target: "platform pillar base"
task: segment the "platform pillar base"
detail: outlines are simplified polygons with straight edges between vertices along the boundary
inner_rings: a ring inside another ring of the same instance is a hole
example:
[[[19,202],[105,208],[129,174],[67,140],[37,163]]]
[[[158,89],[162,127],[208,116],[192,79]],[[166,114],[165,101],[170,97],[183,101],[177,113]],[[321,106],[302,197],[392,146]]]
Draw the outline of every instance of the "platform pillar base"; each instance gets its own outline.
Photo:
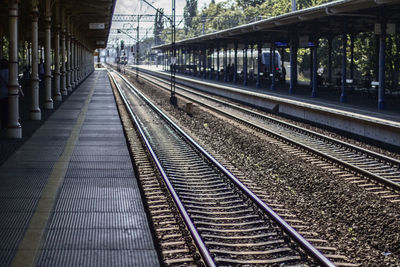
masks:
[[[49,101],[50,102],[45,102],[44,104],[44,108],[47,109],[53,109],[54,108],[52,100],[51,102]]]
[[[41,120],[41,111],[39,110],[31,110],[30,112],[30,116],[29,116],[31,120]]]
[[[22,137],[22,127],[20,126],[15,126],[17,127],[13,127],[7,128],[6,134],[8,138],[10,138],[21,139]]]

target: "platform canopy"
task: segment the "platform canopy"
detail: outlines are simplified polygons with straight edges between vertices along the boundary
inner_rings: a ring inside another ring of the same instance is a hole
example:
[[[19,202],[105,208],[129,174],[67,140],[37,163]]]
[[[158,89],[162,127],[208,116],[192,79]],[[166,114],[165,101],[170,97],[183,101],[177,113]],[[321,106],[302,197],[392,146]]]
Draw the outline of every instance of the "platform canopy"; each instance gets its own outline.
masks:
[[[196,37],[183,40],[176,42],[176,48],[200,45],[232,44],[235,40],[242,44],[245,42],[250,43],[278,41],[283,43],[288,43],[293,35],[297,35],[300,38],[309,38],[311,42],[312,36],[325,37],[333,36],[345,33],[373,32],[379,23],[383,20],[390,24],[391,30],[394,29],[398,34],[400,26],[400,0],[340,0],[318,6],[296,11],[228,29],[207,34]],[[153,47],[153,49],[159,49],[163,50],[170,49],[171,44],[166,44]]]
[[[107,43],[109,33],[116,0],[50,0],[52,11],[52,29],[57,25],[56,20],[56,3],[59,3],[60,8],[60,12],[65,12],[66,17],[71,19],[75,32],[75,34],[85,41],[85,44],[92,49],[101,48],[105,48]],[[19,3],[19,31],[22,38],[28,39],[31,31],[31,10],[32,2],[39,2],[39,32],[44,29],[43,28],[45,13],[45,8],[46,0],[11,0]],[[0,36],[7,36],[8,26],[8,4],[9,0],[0,0]],[[39,39],[42,37],[39,33]]]

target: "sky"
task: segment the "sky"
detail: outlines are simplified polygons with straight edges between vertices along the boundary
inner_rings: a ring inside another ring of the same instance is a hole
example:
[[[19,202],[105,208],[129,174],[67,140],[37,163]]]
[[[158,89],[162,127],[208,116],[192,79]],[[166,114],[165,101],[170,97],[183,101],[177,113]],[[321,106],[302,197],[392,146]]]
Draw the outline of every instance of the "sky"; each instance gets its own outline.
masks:
[[[155,14],[155,10],[143,1],[139,0],[117,0],[114,12],[114,14]],[[172,14],[172,0],[146,0],[150,3],[157,8],[163,8],[166,15]],[[135,40],[123,34],[110,34],[108,42],[109,46],[123,39],[127,45],[135,44]],[[152,36],[153,31],[152,28],[155,22],[142,22],[140,25],[140,39]],[[126,23],[121,22],[119,23],[113,23],[110,29],[126,29],[136,27],[136,22]],[[176,15],[182,15],[186,0],[175,0],[176,10]],[[198,0],[198,10],[207,5],[212,1],[210,0]],[[176,22],[178,24],[180,19],[177,18]],[[216,0],[217,3],[224,0]],[[136,36],[136,32],[132,34]],[[182,22],[180,25],[183,26]],[[176,27],[180,27],[179,25]]]
[[[136,12],[140,13],[144,12],[149,13],[154,13],[153,9],[149,8],[145,2],[137,0],[117,0],[117,1],[114,13],[124,13],[122,14],[136,13]],[[157,8],[164,8],[165,14],[171,14],[172,6],[172,0],[147,0],[151,3]],[[176,14],[183,15],[183,9],[186,3],[186,0],[176,0]],[[198,9],[201,9],[204,5],[208,5],[212,0],[198,0]],[[140,4],[142,9],[140,11]],[[216,2],[223,1],[221,0]]]

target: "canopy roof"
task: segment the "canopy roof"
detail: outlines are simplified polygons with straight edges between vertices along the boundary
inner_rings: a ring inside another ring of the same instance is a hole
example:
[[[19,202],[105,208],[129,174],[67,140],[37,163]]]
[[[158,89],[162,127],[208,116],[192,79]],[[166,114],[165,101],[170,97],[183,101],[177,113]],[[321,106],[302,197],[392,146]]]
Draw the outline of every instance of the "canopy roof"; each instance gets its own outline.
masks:
[[[375,24],[384,19],[389,23],[395,23],[397,32],[400,25],[400,0],[340,0],[318,6],[296,11],[270,18],[224,30],[203,35],[196,37],[183,40],[176,42],[176,48],[203,45],[215,46],[216,45],[228,44],[230,47],[234,41],[238,41],[239,44],[276,41],[285,42],[289,42],[292,35],[305,36],[311,39],[312,36],[325,37],[338,35],[344,33],[373,32]],[[171,49],[171,43],[153,47],[153,49]]]
[[[115,0],[51,0],[52,6],[52,29],[56,28],[56,2],[59,1],[60,7],[66,11],[66,16],[71,18],[74,29],[74,35],[80,39],[90,49],[102,48],[106,47],[107,42],[111,25],[112,18],[116,2]],[[28,39],[31,31],[31,10],[32,0],[19,1],[19,26],[20,38]],[[0,36],[6,35],[8,30],[8,0],[0,0]],[[44,32],[44,18],[45,0],[38,1],[40,13],[39,20],[39,32]],[[40,33],[39,35],[40,39],[42,36]]]

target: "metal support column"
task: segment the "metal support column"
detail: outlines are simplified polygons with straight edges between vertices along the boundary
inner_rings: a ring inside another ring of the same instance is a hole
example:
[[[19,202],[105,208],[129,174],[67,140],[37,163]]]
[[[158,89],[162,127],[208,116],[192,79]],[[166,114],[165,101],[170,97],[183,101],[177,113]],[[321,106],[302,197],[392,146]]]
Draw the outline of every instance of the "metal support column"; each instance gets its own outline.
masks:
[[[74,70],[75,86],[77,87],[79,83],[78,78],[78,71],[79,67],[78,62],[78,49],[79,43],[77,37],[75,40],[74,50],[75,48],[74,55],[74,63],[75,61],[74,66],[75,66]]]
[[[203,61],[204,59],[203,74],[203,78],[206,79],[207,77],[207,71],[208,65],[207,58],[208,60],[207,55],[207,48],[204,48]]]
[[[233,71],[234,67],[232,63],[232,50],[230,47],[228,51],[229,54],[228,59],[229,59],[228,64],[229,68],[228,77],[228,82],[232,82],[233,76]]]
[[[82,66],[81,66],[80,49],[81,45],[79,41],[77,44],[77,49],[76,47],[77,53],[76,52],[77,62],[77,72],[76,70],[77,75],[76,80],[78,85],[80,82],[80,74]],[[100,50],[99,53],[99,57],[98,57],[100,60]]]
[[[251,76],[249,76],[249,80],[252,81],[254,80],[254,72],[255,68],[254,63],[254,45],[252,42],[250,45],[250,58],[251,66],[250,64],[251,72]]]
[[[208,63],[209,69],[209,73],[208,77],[211,81],[213,78],[213,74],[214,64],[214,60],[213,56],[214,52],[214,47],[211,47],[209,50],[209,60],[208,58],[209,64]]]
[[[238,52],[237,54],[238,46],[238,41],[235,41],[234,44],[234,62],[233,73],[234,71],[233,76],[233,83],[237,84],[237,66],[238,60],[237,56]]]
[[[342,76],[341,80],[342,80],[341,92],[340,101],[341,103],[345,103],[347,101],[346,88],[346,79],[347,75],[346,74],[347,68],[346,64],[347,60],[347,55],[346,51],[347,45],[347,35],[348,34],[344,33],[342,35]]]
[[[72,63],[71,70],[71,76],[73,88],[76,88],[78,84],[77,85],[76,78],[76,69],[77,65],[76,58],[76,44],[77,46],[76,39],[76,35],[71,38],[71,45],[72,51],[71,57],[72,55],[71,65]]]
[[[53,109],[52,89],[52,85],[51,64],[51,0],[46,0],[45,11],[45,73],[44,77],[45,87],[45,95],[44,108],[49,109]]]
[[[330,37],[328,37],[328,83],[331,84],[332,84],[332,45],[333,39],[330,35]]]
[[[289,94],[293,94],[295,93],[295,89],[297,85],[297,35],[291,34],[293,35],[290,42],[290,81]]]
[[[270,58],[272,59],[271,70],[272,74],[271,81],[271,90],[276,90],[276,64],[275,66],[276,60],[276,56],[275,52],[276,48],[275,46],[275,42],[273,41],[271,45],[272,50],[271,51],[271,56]]]
[[[71,69],[71,35],[70,18],[68,18],[67,21],[66,43],[66,86],[68,92],[72,92],[72,88]]]
[[[30,70],[32,65],[31,58],[31,44],[28,40],[27,49],[27,65],[28,73],[30,76],[29,71]]]
[[[74,70],[74,63],[75,65],[74,58],[74,38],[73,33],[71,28],[70,46],[70,78],[71,88],[74,89],[75,87]],[[72,29],[72,24],[71,27]]]
[[[312,97],[317,97],[318,85],[317,78],[318,78],[317,74],[318,64],[317,52],[319,43],[319,39],[316,37],[314,37],[313,40],[314,47],[313,50],[313,65],[312,74],[313,72],[312,79]]]
[[[217,46],[217,50],[216,48],[217,55],[216,62],[217,60],[216,65],[217,63],[216,76],[216,81],[219,81],[220,79],[220,55],[219,57],[220,51],[220,47],[218,43]]]
[[[227,55],[228,49],[227,45],[225,45],[224,50],[223,60],[224,76],[224,82],[227,82],[228,80],[228,76],[227,61]]]
[[[204,65],[203,58],[204,54],[203,53],[202,47],[199,47],[198,54],[198,67],[199,65],[198,77],[201,77],[203,72]]]
[[[84,48],[82,43],[80,46],[80,63],[81,67],[80,72],[80,81],[81,83],[84,77],[85,63],[83,56],[83,50]]]
[[[381,20],[381,33],[379,37],[380,44],[379,57],[379,79],[378,98],[378,109],[380,110],[385,108],[385,60],[386,40],[386,21]]]
[[[374,59],[375,63],[374,66],[374,79],[375,81],[379,81],[379,62],[380,44],[380,37],[379,35],[375,35],[375,50]]]
[[[191,66],[192,64],[193,69],[191,69],[191,75],[194,76],[196,72],[196,59],[195,48],[191,48],[191,58],[192,62]]]
[[[313,66],[314,62],[313,58],[314,54],[314,48],[312,45],[310,48],[310,81],[309,85],[312,89],[313,75]]]
[[[172,0],[172,30],[171,47],[172,51],[171,64],[171,77],[170,104],[174,106],[177,106],[177,99],[175,94],[176,86],[176,1]]]
[[[353,84],[352,82],[351,87],[353,87],[354,79],[354,41],[355,37],[354,34],[351,34],[350,37],[350,42],[351,40],[350,47],[350,59],[351,57],[350,66],[350,79],[353,80]]]
[[[39,81],[38,66],[39,62],[38,57],[38,23],[39,15],[38,0],[32,0],[32,7],[31,11],[32,21],[32,40],[31,38],[32,46],[32,63],[31,84],[31,97],[30,120],[41,120],[41,111],[39,107]]]
[[[60,91],[61,89],[61,94],[65,96],[69,94],[68,93],[66,85],[66,33],[65,14],[65,10],[63,7],[61,15],[61,64],[61,83],[60,81],[61,86]]]
[[[262,43],[257,43],[257,73],[256,84],[256,88],[261,88],[261,79],[260,75],[261,71],[261,67],[262,61],[261,62],[262,52]]]
[[[8,89],[8,114],[7,133],[7,137],[12,138],[22,138],[22,128],[19,122],[19,94],[20,86],[18,80],[18,0],[9,0],[8,3],[9,36],[9,66]]]
[[[184,65],[185,67],[184,60],[184,49],[182,48],[180,49],[179,50],[179,59],[180,57],[179,64],[179,69],[180,71],[178,72],[183,73],[184,71]]]
[[[248,78],[247,80],[248,72],[248,60],[247,56],[248,46],[247,41],[244,45],[243,54],[243,85],[246,86],[248,85]]]
[[[162,70],[165,71],[165,64],[166,54],[164,50],[162,52],[163,57],[162,58]]]
[[[194,66],[193,61],[193,51],[192,47],[188,47],[187,51],[186,49],[187,55],[186,53],[187,59],[185,56],[185,63],[187,63],[186,67],[186,71],[188,75],[193,75],[192,65],[193,66]]]
[[[79,70],[79,83],[81,83],[82,79],[82,75],[84,67],[83,63],[84,63],[82,59],[82,44],[80,44],[79,47],[79,67],[80,65]],[[100,58],[100,53],[99,56]]]
[[[62,97],[60,91],[60,27],[60,5],[58,0],[56,4],[55,32],[54,37],[54,77],[53,76],[54,81],[53,96],[55,101],[62,101]]]
[[[136,80],[140,79],[139,78],[139,64],[140,59],[139,50],[140,49],[139,46],[140,45],[139,34],[140,26],[139,28],[140,22],[140,15],[138,15],[137,18],[137,26],[136,33],[137,31],[136,44]]]
[[[188,48],[182,48],[183,53],[182,54],[182,72],[185,74],[187,74],[187,62],[188,52]]]

